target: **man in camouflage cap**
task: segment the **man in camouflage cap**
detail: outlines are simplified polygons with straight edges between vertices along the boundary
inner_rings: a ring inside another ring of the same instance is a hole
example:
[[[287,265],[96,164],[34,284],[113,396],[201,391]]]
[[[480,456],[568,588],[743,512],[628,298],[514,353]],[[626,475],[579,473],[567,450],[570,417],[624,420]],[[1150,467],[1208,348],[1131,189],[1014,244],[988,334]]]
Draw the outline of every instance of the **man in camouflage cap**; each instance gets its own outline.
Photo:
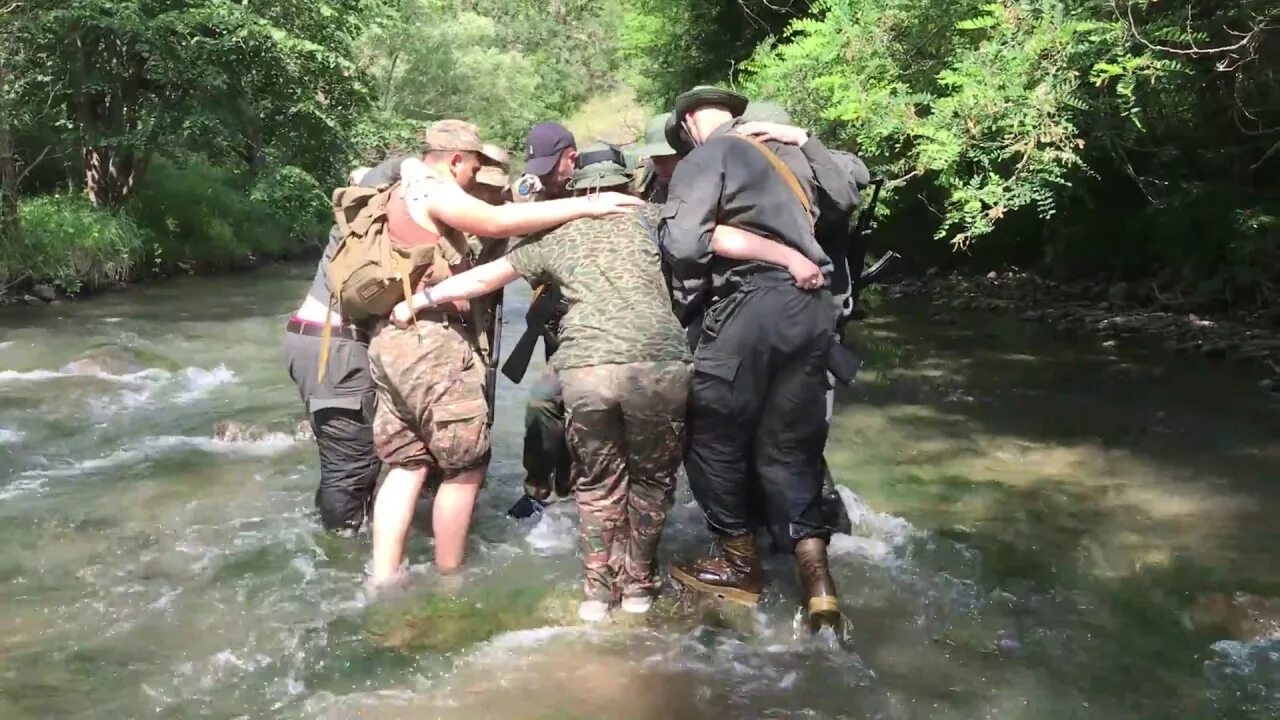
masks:
[[[486,292],[523,277],[532,282],[551,282],[561,288],[570,307],[552,363],[562,382],[580,518],[579,530],[585,570],[584,599],[578,612],[584,621],[602,621],[615,600],[625,612],[646,613],[659,584],[655,572],[657,548],[674,492],[676,472],[683,452],[683,427],[691,373],[690,356],[681,328],[671,312],[657,248],[644,223],[631,214],[566,223],[542,237],[514,248],[503,258],[440,284],[430,290],[430,303],[457,301]],[[565,188],[579,198],[627,188],[632,178],[615,154],[602,147],[582,151],[585,164],[572,175]]]
[[[436,568],[449,573],[461,565],[475,499],[484,479],[490,453],[484,366],[478,362],[477,324],[468,302],[444,304],[404,322],[378,324],[370,343],[369,355],[378,401],[373,424],[374,444],[381,459],[391,468],[375,498],[370,589],[375,591],[402,578],[404,547],[417,498],[430,467],[442,478],[432,509]],[[610,216],[638,203],[630,198],[611,194],[588,201],[573,198],[520,205],[491,205],[471,196],[486,151],[474,126],[456,119],[436,122],[422,135],[423,158],[406,160],[400,168],[401,180],[386,196],[385,228],[395,243],[403,247],[432,247],[436,253],[414,285],[427,289],[473,265],[464,236],[501,237],[538,232],[584,216]]]

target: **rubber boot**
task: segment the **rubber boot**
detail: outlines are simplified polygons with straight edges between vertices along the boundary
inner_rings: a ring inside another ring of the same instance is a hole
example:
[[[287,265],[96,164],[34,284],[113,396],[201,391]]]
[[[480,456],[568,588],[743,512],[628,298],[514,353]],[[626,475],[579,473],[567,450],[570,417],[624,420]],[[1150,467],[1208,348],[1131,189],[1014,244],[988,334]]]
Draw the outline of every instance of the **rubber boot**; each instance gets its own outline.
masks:
[[[750,606],[756,605],[764,585],[764,576],[757,556],[755,539],[752,535],[734,536],[718,534],[716,538],[717,556],[706,558],[690,563],[673,565],[670,573],[673,579],[692,589],[713,594],[724,599]]]
[[[838,605],[837,592],[828,568],[827,540],[823,538],[806,538],[796,543],[795,550],[800,580],[803,590],[807,613],[807,624],[810,633],[816,635],[827,629],[839,634],[843,628],[843,621]]]

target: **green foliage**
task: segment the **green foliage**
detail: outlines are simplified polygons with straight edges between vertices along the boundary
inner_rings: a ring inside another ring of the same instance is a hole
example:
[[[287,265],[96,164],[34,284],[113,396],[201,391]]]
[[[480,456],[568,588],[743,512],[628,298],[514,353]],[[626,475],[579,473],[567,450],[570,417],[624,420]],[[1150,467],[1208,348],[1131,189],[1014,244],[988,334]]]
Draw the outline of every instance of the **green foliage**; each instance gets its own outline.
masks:
[[[145,235],[129,216],[100,211],[81,195],[47,195],[22,202],[23,234],[0,248],[0,282],[7,284],[26,278],[36,282],[51,282],[71,293],[79,292],[83,287],[96,288],[131,278],[145,245]]]
[[[565,116],[590,95],[613,85],[612,27],[617,21],[616,4],[577,0],[561,0],[550,13],[545,2],[529,0],[474,0],[468,3],[445,0],[400,0],[387,2],[360,41],[361,66],[367,69],[378,96],[377,109],[360,130],[359,142],[376,158],[388,151],[411,148],[413,131],[432,121],[448,117],[464,118],[479,125],[487,138],[509,147],[517,147],[533,123]]]
[[[333,221],[333,212],[329,194],[316,179],[300,168],[293,166],[273,167],[258,175],[248,192],[250,201],[267,209],[287,230],[289,240],[306,241],[322,236]]]
[[[785,27],[788,22],[807,13],[813,3],[809,0],[736,0],[732,2],[707,2],[703,0],[635,0],[626,3],[620,50],[628,79],[642,99],[660,106],[668,106],[677,94],[695,85],[732,79],[740,62],[749,57],[757,45]]]
[[[212,165],[197,155],[179,162],[157,159],[126,209],[150,235],[149,261],[164,271],[172,268],[201,269],[223,269],[248,263],[258,257],[270,257],[285,253],[294,243],[290,240],[292,227],[308,222],[307,218],[288,219],[279,213],[280,209],[252,200],[249,193],[249,177]],[[276,197],[291,195],[287,190]]]

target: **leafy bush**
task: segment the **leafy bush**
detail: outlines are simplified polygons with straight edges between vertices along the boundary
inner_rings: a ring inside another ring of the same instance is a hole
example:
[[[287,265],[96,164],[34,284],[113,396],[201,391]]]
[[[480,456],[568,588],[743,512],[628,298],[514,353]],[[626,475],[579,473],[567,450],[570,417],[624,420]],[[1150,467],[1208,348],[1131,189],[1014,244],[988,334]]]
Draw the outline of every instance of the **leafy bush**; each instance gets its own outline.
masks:
[[[300,168],[293,166],[276,166],[262,173],[255,181],[249,193],[249,199],[254,203],[265,208],[287,229],[290,239],[297,241],[306,241],[324,234],[333,221],[333,213],[329,195],[315,178]]]
[[[252,262],[257,256],[272,256],[280,254],[292,245],[290,224],[265,205],[250,199],[247,176],[212,165],[202,158],[194,157],[181,161],[156,158],[128,206],[128,210],[151,235],[150,261],[162,269],[175,267],[222,269]]]
[[[96,209],[82,194],[70,195],[48,195],[23,201],[20,208],[23,231],[19,238],[0,249],[0,278],[12,283],[26,276],[35,282],[50,282],[61,286],[69,293],[79,292],[83,287],[94,288],[129,279],[144,251],[145,235],[129,216]]]

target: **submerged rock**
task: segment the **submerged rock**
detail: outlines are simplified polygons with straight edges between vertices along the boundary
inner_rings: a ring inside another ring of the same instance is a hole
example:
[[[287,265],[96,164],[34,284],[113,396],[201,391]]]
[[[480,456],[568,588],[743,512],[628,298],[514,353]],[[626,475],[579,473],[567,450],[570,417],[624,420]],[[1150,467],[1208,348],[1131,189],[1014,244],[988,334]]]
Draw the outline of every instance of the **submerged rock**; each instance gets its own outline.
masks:
[[[60,369],[61,373],[80,375],[126,375],[150,369],[136,351],[116,345],[103,345],[91,349]]]
[[[212,436],[214,440],[231,443],[240,443],[259,442],[287,437],[291,437],[295,440],[306,440],[314,438],[310,425],[305,419],[295,425],[289,433],[275,430],[261,424],[245,423],[229,419],[220,421],[214,425]]]
[[[1254,642],[1280,638],[1280,599],[1262,597],[1245,593],[1237,593],[1230,597],[1221,593],[1212,593],[1199,596],[1185,614],[1184,620],[1188,627],[1197,631],[1223,633],[1229,639],[1245,642]]]
[[[56,300],[58,296],[54,288],[45,284],[37,284],[31,289],[31,294],[40,300],[46,302],[52,302]]]

